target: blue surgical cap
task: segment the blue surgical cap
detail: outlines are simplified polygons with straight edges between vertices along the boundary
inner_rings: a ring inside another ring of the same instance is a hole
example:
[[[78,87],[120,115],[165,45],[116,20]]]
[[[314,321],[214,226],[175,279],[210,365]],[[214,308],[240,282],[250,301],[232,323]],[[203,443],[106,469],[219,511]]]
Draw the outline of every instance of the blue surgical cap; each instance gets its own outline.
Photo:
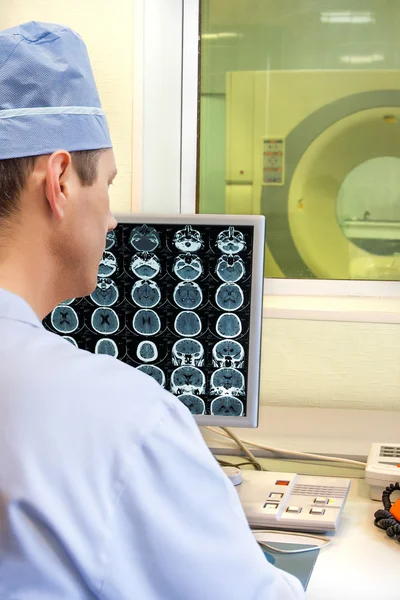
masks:
[[[112,147],[105,113],[102,109],[86,46],[78,34],[64,26],[38,22],[31,22],[0,32],[0,160],[49,154],[59,149],[70,151],[94,150]]]

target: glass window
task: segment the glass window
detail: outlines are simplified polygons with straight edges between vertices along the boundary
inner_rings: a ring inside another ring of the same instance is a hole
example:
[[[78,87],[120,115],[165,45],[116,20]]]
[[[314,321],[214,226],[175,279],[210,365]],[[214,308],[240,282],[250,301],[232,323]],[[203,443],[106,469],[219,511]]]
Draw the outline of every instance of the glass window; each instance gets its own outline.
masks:
[[[341,1],[311,0],[201,0],[201,21],[200,160],[198,210],[202,213],[264,214],[267,220],[266,277],[277,278],[379,280],[400,280],[400,40],[398,34],[400,19],[400,3],[371,0],[367,3],[356,0]]]

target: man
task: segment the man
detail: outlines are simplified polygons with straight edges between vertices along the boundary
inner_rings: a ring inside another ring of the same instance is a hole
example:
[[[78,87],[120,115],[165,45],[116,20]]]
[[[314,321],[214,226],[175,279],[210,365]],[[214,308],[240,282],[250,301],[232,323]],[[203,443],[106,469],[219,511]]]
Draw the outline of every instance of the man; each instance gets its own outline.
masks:
[[[253,539],[234,489],[209,452],[189,411],[151,378],[114,359],[81,351],[42,328],[41,321],[60,301],[89,294],[94,289],[106,233],[117,225],[110,213],[108,187],[117,174],[106,119],[102,111],[85,46],[77,34],[62,26],[34,22],[0,33],[0,531],[0,599],[5,600],[87,599],[150,600],[294,600],[304,597],[300,582],[270,565]]]

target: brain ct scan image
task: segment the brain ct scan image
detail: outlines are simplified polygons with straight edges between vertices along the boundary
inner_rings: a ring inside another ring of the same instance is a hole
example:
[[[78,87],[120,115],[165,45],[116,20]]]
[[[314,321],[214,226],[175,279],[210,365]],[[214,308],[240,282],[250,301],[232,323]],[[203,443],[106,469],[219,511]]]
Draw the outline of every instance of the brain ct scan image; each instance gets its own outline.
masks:
[[[102,354],[110,356],[116,358],[118,357],[118,349],[116,343],[110,339],[104,338],[99,340],[96,344],[95,349],[95,354]]]
[[[142,365],[138,367],[138,371],[139,370],[154,378],[162,387],[165,387],[166,380],[164,372],[158,367],[153,365]]]
[[[174,244],[177,249],[183,252],[197,252],[203,247],[204,243],[201,235],[199,231],[195,229],[190,225],[186,225],[184,228],[176,232],[173,239]]]
[[[238,417],[243,415],[244,406],[241,400],[232,396],[220,396],[211,402],[211,414],[218,416],[238,416]]]
[[[180,336],[195,337],[200,334],[202,327],[201,320],[197,313],[190,311],[183,311],[176,317],[174,326],[175,330]]]
[[[236,314],[232,313],[227,313],[222,315],[217,319],[216,330],[217,334],[224,338],[235,338],[239,336],[242,332],[242,326],[241,322],[239,318]]]
[[[171,390],[175,395],[188,394],[200,395],[205,393],[206,383],[206,379],[204,373],[199,368],[191,366],[182,366],[173,371],[171,378]]]
[[[74,332],[78,329],[79,323],[78,316],[76,312],[73,307],[69,306],[58,306],[52,311],[51,316],[51,323],[53,327],[58,333],[63,334],[69,334]]]
[[[137,311],[133,319],[133,327],[134,331],[140,335],[147,336],[151,336],[155,335],[160,332],[161,326],[161,322],[159,317],[157,313],[153,310],[140,309],[142,310]]]
[[[65,301],[61,303],[61,306],[68,306],[74,303],[75,299],[75,298],[71,299]]]
[[[160,245],[160,237],[156,229],[145,224],[137,226],[133,229],[130,235],[129,242],[134,249],[139,252],[154,252]]]
[[[93,313],[91,319],[91,324],[94,331],[100,334],[105,335],[110,335],[116,332],[119,328],[119,319],[117,313],[113,309],[109,308],[105,308],[101,307],[96,309]]]
[[[112,279],[107,278],[99,279],[95,291],[89,296],[92,300],[97,306],[101,306],[108,307],[113,306],[117,301],[119,296],[118,287]]]
[[[187,253],[184,255],[180,255],[175,258],[173,266],[173,272],[180,280],[189,282],[197,280],[203,273],[203,265],[201,260],[198,256]]]
[[[201,304],[203,300],[203,294],[201,289],[199,285],[193,282],[180,282],[176,287],[174,291],[173,296],[175,302],[178,307],[182,309],[190,309],[192,310],[198,308]]]
[[[174,366],[179,366],[190,365],[200,367],[204,366],[204,346],[197,340],[188,338],[177,341],[172,348],[172,362]]]
[[[157,347],[155,343],[150,341],[143,341],[138,344],[137,350],[137,356],[140,361],[146,363],[155,361],[158,357],[158,351]]]
[[[138,280],[133,286],[131,292],[131,297],[134,303],[138,306],[142,308],[153,308],[158,305],[161,300],[161,292],[159,287],[157,283],[151,280]]]
[[[213,348],[212,352],[213,362],[213,366],[218,368],[225,367],[231,367],[239,369],[243,367],[243,363],[245,355],[244,348],[239,342],[230,339],[226,339],[218,342]]]
[[[98,277],[110,277],[116,272],[117,268],[117,261],[115,256],[111,252],[105,251],[102,259],[99,266]]]
[[[219,250],[225,254],[230,255],[236,254],[241,252],[245,250],[246,246],[245,239],[243,233],[237,230],[231,226],[226,230],[222,231],[217,238],[217,246]]]
[[[253,394],[249,379],[249,358],[251,319],[253,269],[255,229],[251,221],[247,225],[235,217],[233,226],[225,216],[222,223],[197,216],[188,223],[181,217],[162,220],[153,216],[146,223],[137,215],[118,224],[116,229],[106,234],[104,254],[98,268],[97,286],[86,298],[72,298],[59,305],[43,322],[46,328],[58,334],[73,346],[122,361],[151,377],[172,393],[195,415],[210,417],[240,417],[249,416],[247,394]]]
[[[224,255],[218,259],[216,269],[216,273],[221,280],[227,283],[235,283],[241,280],[244,276],[246,271],[245,268],[244,263],[241,257],[237,255]]]
[[[221,395],[225,394],[235,396],[244,395],[245,391],[245,382],[243,374],[239,370],[229,367],[219,369],[212,374],[211,379],[211,393],[215,395]]]
[[[201,415],[205,413],[205,401],[198,397],[192,394],[183,394],[178,396],[178,399],[189,409],[192,414],[197,415]]]
[[[114,230],[110,231],[106,234],[106,242],[105,249],[108,250],[109,250],[114,247],[117,242],[117,239],[116,234]]]
[[[219,308],[224,311],[234,311],[240,309],[244,302],[244,297],[242,289],[236,284],[232,283],[223,283],[218,289],[215,296],[216,303]]]
[[[130,266],[132,273],[139,278],[144,280],[151,279],[159,275],[161,268],[160,260],[156,255],[146,252],[141,252],[143,253],[133,255]]]

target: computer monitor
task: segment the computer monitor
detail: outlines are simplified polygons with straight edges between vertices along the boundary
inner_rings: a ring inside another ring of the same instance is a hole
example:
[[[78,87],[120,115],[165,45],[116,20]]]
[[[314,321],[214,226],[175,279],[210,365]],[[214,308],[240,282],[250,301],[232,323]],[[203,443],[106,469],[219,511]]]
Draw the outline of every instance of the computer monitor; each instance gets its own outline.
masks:
[[[44,327],[62,336],[77,347],[96,353],[107,354],[145,372],[178,397],[193,413],[199,425],[256,427],[258,418],[263,282],[264,231],[265,227],[264,217],[254,216],[117,214],[118,227],[107,235],[105,251],[99,269],[97,287],[89,297],[68,300],[54,309],[44,321]]]

